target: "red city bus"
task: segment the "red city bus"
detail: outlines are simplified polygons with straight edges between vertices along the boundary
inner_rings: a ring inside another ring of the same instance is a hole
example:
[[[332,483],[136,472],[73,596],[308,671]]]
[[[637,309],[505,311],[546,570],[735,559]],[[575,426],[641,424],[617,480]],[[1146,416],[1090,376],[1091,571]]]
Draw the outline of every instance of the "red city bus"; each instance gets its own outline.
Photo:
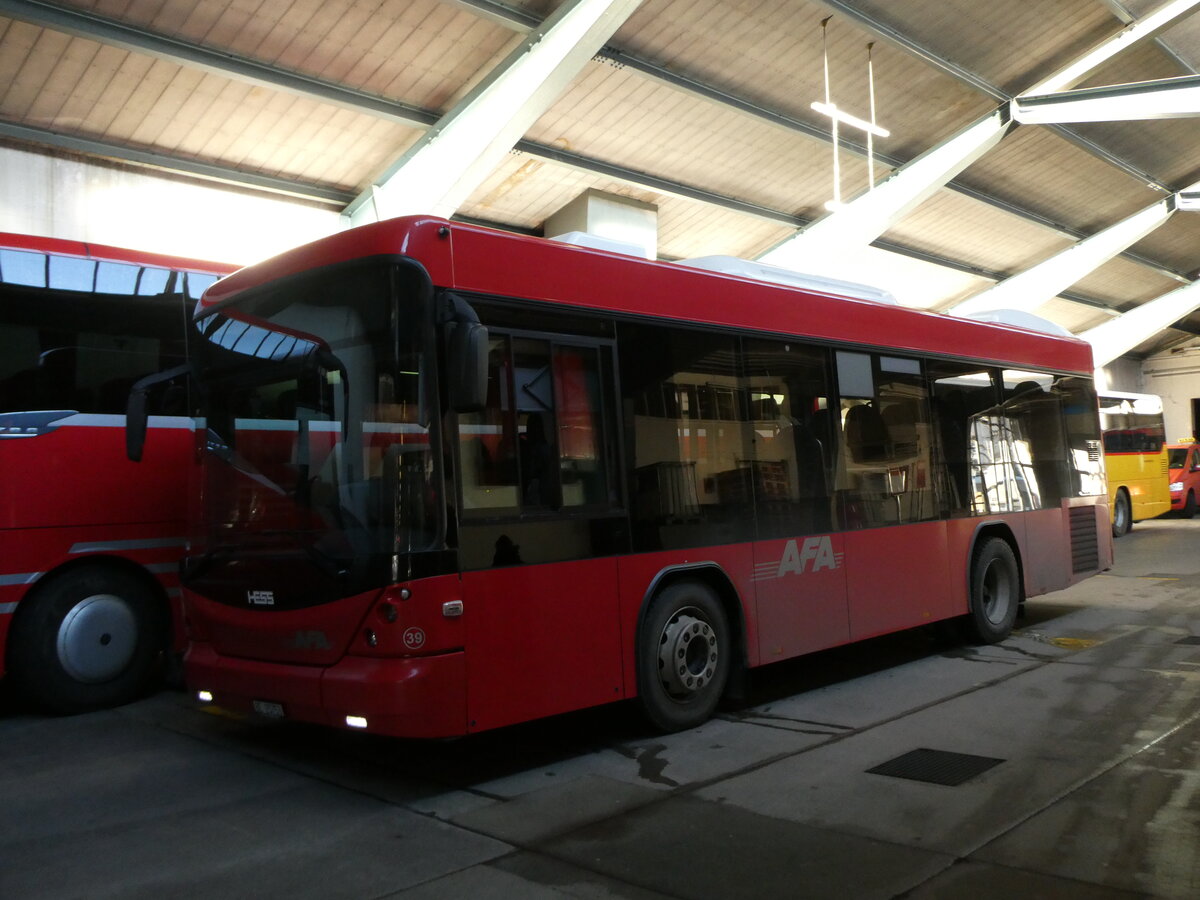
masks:
[[[62,240],[0,233],[0,543],[0,674],[7,674],[22,693],[54,711],[71,712],[124,703],[144,692],[161,672],[164,653],[172,640],[182,650],[177,572],[185,541],[186,474],[193,453],[192,424],[186,402],[151,411],[153,459],[141,468],[126,459],[124,414],[130,386],[136,379],[184,360],[189,310],[202,291],[234,267]]]
[[[209,288],[196,311],[194,352],[204,415],[203,502],[182,572],[191,639],[184,672],[201,700],[235,710],[407,737],[452,737],[635,696],[656,727],[691,728],[710,716],[733,671],[940,620],[959,620],[977,642],[1006,638],[1024,598],[1066,587],[1111,565],[1111,547],[1090,347],[1079,340],[906,309],[895,305],[633,258],[426,217],[409,217],[342,232],[239,272]]]

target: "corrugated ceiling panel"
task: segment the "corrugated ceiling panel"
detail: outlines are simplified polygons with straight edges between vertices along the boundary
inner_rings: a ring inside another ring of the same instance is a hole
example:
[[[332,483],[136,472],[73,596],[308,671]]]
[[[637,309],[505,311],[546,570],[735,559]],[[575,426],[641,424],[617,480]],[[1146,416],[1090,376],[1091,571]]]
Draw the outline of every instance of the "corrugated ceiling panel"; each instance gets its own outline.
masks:
[[[976,74],[1013,96],[1065,65],[1122,26],[1102,2],[1094,0],[991,0],[985,3],[974,0],[851,0],[852,6],[875,18],[890,24],[930,50]]]
[[[1170,268],[1185,275],[1195,277],[1200,266],[1200,212],[1193,211],[1176,213],[1165,223],[1131,248],[1135,252],[1160,261]]]
[[[966,170],[960,180],[994,196],[1023,206],[1057,223],[1090,234],[1161,199],[1163,195],[1100,160],[1048,129],[1038,126],[1018,126],[993,150]]]
[[[807,217],[821,214],[820,204],[832,195],[832,159],[829,145],[712,104],[631,71],[593,62],[527,134],[534,141],[560,146],[583,155],[614,162],[639,171],[655,173],[689,185]],[[844,153],[845,183],[865,187],[865,167]]]
[[[1182,285],[1178,282],[1123,257],[1115,257],[1070,287],[1071,291],[1099,300],[1123,311],[1149,301]]]
[[[398,153],[416,138],[415,130],[325,104],[235,82],[198,70],[13,22],[0,37],[0,59],[18,58],[22,45],[43,48],[21,67],[0,98],[0,117],[63,133],[141,147],[263,173],[353,189],[365,186],[368,177],[385,162],[379,155]]]
[[[1076,334],[1108,321],[1112,316],[1099,309],[1060,298],[1054,298],[1031,312],[1036,315],[1049,319]]]
[[[1069,246],[1071,242],[1049,229],[1015,217],[994,207],[955,192],[942,190],[926,201],[904,219],[885,233],[884,238],[906,247],[948,257],[985,270],[1010,275],[1020,271]]]
[[[160,33],[203,44],[425,108],[444,109],[507,48],[521,39],[514,31],[451,4],[430,0],[406,0],[402,3],[385,3],[363,0],[298,0],[292,3],[232,3],[227,0],[201,0],[187,5],[162,1],[130,4],[125,0],[81,0],[73,5]]]
[[[613,42],[631,52],[752,101],[827,129],[830,120],[811,110],[810,102],[825,99],[821,21],[830,11],[817,3],[763,2],[748,6],[715,0],[647,0],[618,33]],[[878,121],[892,131],[892,137],[879,141],[879,148],[902,159],[910,158],[984,113],[993,105],[975,91],[876,37],[849,20],[835,16],[828,28],[831,98],[842,108],[866,120],[870,110],[867,73],[867,43],[875,42],[873,53]],[[846,135],[861,143],[865,134],[848,129]]]

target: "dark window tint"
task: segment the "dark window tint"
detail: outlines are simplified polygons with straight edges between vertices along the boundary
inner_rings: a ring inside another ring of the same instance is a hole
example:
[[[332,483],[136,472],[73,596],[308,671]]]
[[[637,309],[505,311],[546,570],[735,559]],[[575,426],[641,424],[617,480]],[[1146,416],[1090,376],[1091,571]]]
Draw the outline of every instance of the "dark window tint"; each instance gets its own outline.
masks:
[[[933,487],[931,432],[927,389],[919,361],[910,358],[842,352],[836,353],[839,384],[842,439],[835,484],[839,495],[845,528],[862,528],[927,520],[939,515]]]
[[[835,447],[828,401],[828,352],[793,342],[748,340],[744,342],[745,378],[752,437],[750,457],[743,476],[752,483],[755,495],[760,539],[826,532],[832,527],[830,488]]]
[[[755,471],[744,386],[738,363],[738,339],[708,332],[624,324],[619,328],[624,416],[633,508],[635,549],[649,550],[728,543],[753,538]]]
[[[979,415],[995,406],[997,395],[992,371],[976,365],[933,360],[927,362],[937,449],[934,460],[938,492],[944,513],[951,516],[968,515],[976,505],[975,492],[983,488],[979,478],[979,453],[974,424]]]
[[[0,411],[55,410],[116,414],[125,411],[130,386],[141,377],[178,364],[183,359],[184,307],[177,295],[136,297],[126,290],[107,291],[105,287],[120,287],[110,278],[101,278],[100,273],[120,273],[128,285],[137,282],[139,267],[15,251],[0,251]],[[186,414],[186,401],[177,392],[154,394],[151,413]]]

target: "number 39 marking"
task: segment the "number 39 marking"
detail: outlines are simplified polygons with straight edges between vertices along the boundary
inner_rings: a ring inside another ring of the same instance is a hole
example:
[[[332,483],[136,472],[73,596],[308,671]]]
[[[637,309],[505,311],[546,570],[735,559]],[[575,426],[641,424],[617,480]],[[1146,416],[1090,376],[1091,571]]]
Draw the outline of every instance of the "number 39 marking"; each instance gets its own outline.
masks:
[[[426,638],[424,631],[421,628],[411,627],[404,632],[402,638],[406,648],[415,650],[420,648],[424,645]]]

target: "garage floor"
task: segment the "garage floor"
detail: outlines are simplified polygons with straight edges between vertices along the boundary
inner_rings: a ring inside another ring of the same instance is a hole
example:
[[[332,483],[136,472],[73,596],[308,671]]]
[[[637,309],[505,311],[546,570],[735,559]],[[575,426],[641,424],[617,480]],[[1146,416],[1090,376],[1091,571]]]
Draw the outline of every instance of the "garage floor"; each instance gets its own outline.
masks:
[[[1200,520],[1167,519],[1140,524],[1118,543],[1115,570],[1068,591],[1031,601],[1017,635],[995,648],[947,648],[916,632],[825,653],[755,673],[748,702],[695,731],[666,737],[650,734],[626,707],[603,709],[455,742],[415,743],[231,718],[194,709],[182,694],[167,693],[116,711],[58,720],[0,706],[0,897],[387,897],[558,898],[907,897],[1200,898]]]

